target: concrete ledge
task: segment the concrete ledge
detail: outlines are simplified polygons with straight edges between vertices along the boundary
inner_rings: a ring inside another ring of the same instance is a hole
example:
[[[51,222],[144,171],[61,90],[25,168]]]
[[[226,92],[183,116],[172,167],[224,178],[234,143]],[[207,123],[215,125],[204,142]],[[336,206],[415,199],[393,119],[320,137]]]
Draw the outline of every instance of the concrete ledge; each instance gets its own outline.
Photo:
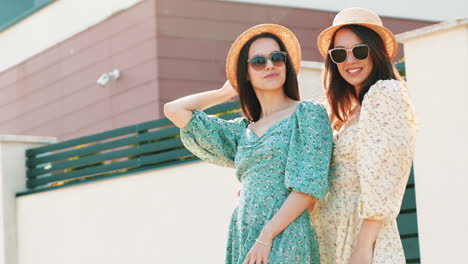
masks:
[[[301,68],[310,69],[318,70],[322,70],[324,66],[324,63],[312,61],[302,61],[301,64]]]
[[[30,136],[24,135],[0,135],[0,142],[27,142],[31,143],[48,144],[56,143],[57,139],[53,137]]]
[[[461,26],[466,25],[468,25],[468,17],[464,17],[449,21],[440,23],[433,25],[421,28],[403,33],[396,35],[397,40],[402,43],[414,38],[419,37],[437,32],[442,31]]]

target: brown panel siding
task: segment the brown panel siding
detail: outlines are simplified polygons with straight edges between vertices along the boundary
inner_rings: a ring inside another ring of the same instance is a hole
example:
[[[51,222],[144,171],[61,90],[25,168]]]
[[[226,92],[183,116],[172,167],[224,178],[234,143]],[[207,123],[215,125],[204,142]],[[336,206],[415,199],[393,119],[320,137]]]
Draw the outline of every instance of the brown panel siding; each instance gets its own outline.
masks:
[[[4,71],[0,74],[0,89],[4,88],[13,84],[18,80],[18,69],[17,67],[13,67],[9,69]]]
[[[0,102],[0,133],[13,134],[27,134],[59,137],[61,140],[107,130],[129,124],[124,114],[152,102],[153,110],[149,111],[150,115],[133,116],[133,124],[153,119],[159,116],[158,107],[154,105],[159,103],[157,84],[156,39],[156,1],[147,0],[119,13],[92,27],[56,45],[26,61],[0,74],[0,91],[2,95]],[[97,85],[96,81],[102,73],[110,71],[115,68],[121,69],[121,78],[104,88]],[[124,102],[127,96],[131,101]]]
[[[28,60],[24,63],[22,69],[25,76],[31,75],[42,70],[48,66],[51,65],[57,64],[62,58],[62,57],[60,53],[60,49],[54,48],[53,48],[43,52],[43,53]]]
[[[159,87],[164,87],[164,89],[161,89],[159,94],[161,98],[168,98],[172,97],[177,98],[187,95],[194,91],[205,91],[211,89],[219,85],[219,80],[207,81],[208,80],[196,81],[192,80],[170,79],[160,79],[159,83]]]
[[[90,124],[90,125],[82,127],[75,131],[64,131],[66,132],[62,135],[58,135],[61,140],[67,140],[76,138],[80,137],[84,135],[89,135],[94,134],[111,129],[112,129],[112,119],[105,119],[98,122]]]

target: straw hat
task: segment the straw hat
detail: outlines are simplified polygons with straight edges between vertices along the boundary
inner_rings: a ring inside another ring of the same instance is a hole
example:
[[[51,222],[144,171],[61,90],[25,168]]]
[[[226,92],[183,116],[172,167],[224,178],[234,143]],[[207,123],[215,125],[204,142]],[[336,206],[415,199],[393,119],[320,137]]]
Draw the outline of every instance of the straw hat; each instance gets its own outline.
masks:
[[[391,60],[395,58],[398,48],[397,40],[391,31],[383,26],[383,23],[377,14],[367,9],[361,8],[349,8],[341,11],[335,17],[332,26],[322,31],[318,37],[317,43],[319,51],[323,57],[327,56],[330,43],[333,36],[338,29],[346,25],[361,25],[369,28],[377,33],[382,39],[385,45],[388,54]]]
[[[237,66],[241,48],[252,38],[263,33],[270,33],[278,37],[283,43],[289,56],[292,65],[297,75],[300,69],[301,57],[301,48],[299,42],[294,34],[289,30],[281,25],[273,24],[260,24],[245,30],[233,43],[226,58],[226,74],[228,79],[235,90],[238,90],[237,79]]]

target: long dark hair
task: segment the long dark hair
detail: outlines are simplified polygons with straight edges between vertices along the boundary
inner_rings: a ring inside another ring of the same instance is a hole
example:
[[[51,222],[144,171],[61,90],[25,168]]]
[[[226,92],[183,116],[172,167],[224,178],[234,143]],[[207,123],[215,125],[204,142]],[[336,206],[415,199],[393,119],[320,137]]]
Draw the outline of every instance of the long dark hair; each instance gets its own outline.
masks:
[[[368,45],[370,49],[370,53],[373,63],[373,68],[367,79],[363,84],[359,94],[356,94],[354,86],[348,83],[340,74],[337,66],[331,59],[329,54],[325,60],[325,69],[323,82],[330,109],[330,119],[334,130],[339,130],[344,123],[348,120],[349,113],[353,104],[353,99],[356,99],[361,105],[365,95],[371,86],[379,80],[394,79],[401,80],[399,73],[393,65],[386,51],[384,43],[381,37],[374,31],[366,27],[359,25],[348,25],[341,28],[348,28],[360,38],[364,43]],[[336,31],[329,46],[329,49],[334,48],[334,40],[336,35]]]
[[[250,82],[247,78],[247,72],[248,66],[247,62],[248,58],[248,54],[251,44],[256,40],[262,38],[269,38],[275,40],[280,47],[281,52],[282,51],[288,52],[280,39],[272,33],[262,33],[250,39],[241,49],[237,65],[237,80],[239,91],[240,102],[243,112],[247,119],[254,122],[259,120],[261,112],[261,105]],[[285,64],[286,66],[286,79],[283,88],[286,96],[294,100],[300,100],[300,96],[297,77],[296,73],[292,65],[289,54]]]

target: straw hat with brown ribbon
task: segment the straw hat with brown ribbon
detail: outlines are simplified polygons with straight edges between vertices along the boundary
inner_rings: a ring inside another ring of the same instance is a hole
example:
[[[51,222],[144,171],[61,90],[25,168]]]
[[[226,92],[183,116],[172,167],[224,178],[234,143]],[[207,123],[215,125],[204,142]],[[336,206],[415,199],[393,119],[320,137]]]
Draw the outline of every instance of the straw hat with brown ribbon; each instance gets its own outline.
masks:
[[[329,49],[330,43],[336,31],[340,28],[346,25],[361,25],[369,28],[377,33],[382,39],[385,45],[387,53],[391,60],[393,60],[397,54],[398,46],[397,41],[393,33],[388,29],[384,27],[382,22],[378,15],[372,11],[362,8],[350,8],[340,11],[335,17],[332,26],[322,31],[318,38],[317,43],[319,51],[323,57],[326,57]]]
[[[237,67],[240,51],[247,42],[254,37],[263,33],[270,33],[278,37],[283,43],[289,56],[292,65],[297,75],[300,69],[301,57],[301,48],[299,42],[294,34],[288,29],[280,25],[274,24],[260,24],[248,29],[244,32],[233,42],[226,59],[226,73],[227,77],[234,89],[238,91],[237,72]]]

